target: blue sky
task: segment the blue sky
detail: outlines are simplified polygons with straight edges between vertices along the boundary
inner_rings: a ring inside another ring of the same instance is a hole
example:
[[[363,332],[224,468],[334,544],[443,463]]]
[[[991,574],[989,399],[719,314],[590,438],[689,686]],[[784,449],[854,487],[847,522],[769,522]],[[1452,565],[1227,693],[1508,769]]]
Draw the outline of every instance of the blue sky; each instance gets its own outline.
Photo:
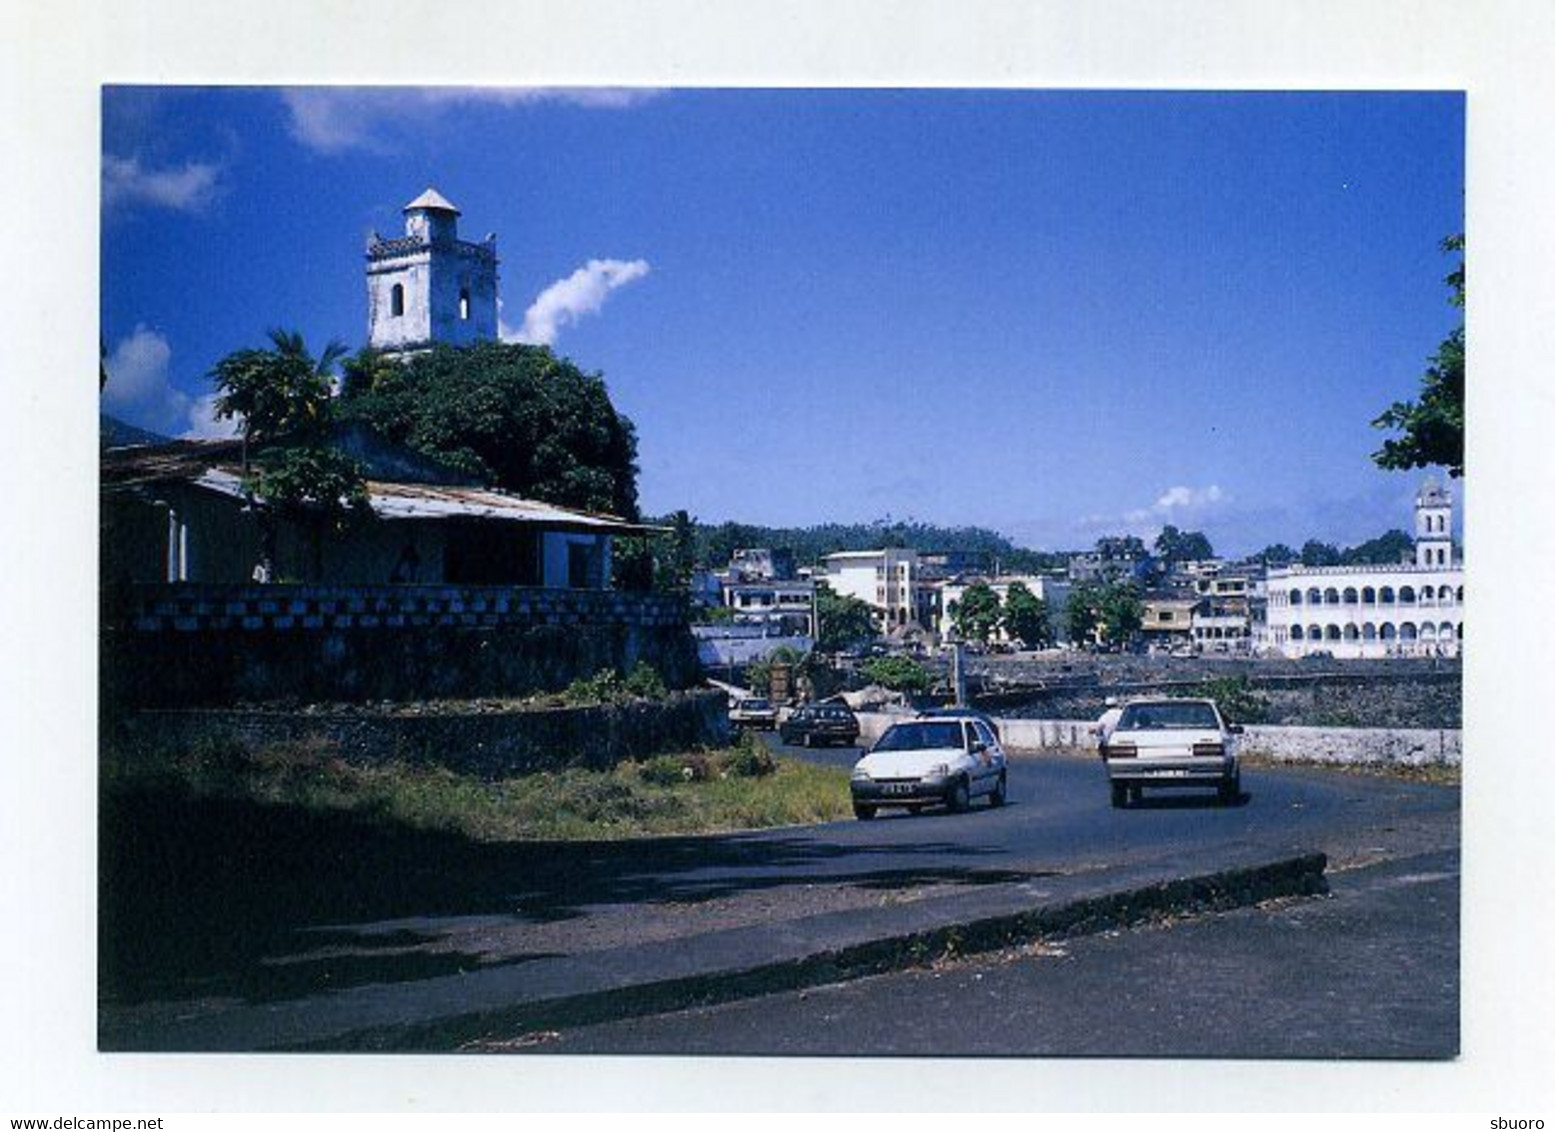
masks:
[[[134,423],[174,434],[208,429],[206,371],[227,351],[261,344],[269,326],[299,329],[316,349],[334,337],[356,348],[365,338],[364,234],[402,230],[401,206],[432,184],[460,207],[466,238],[498,233],[504,326],[605,375],[616,402],[638,425],[643,509],[654,514],[683,506],[701,519],[796,525],[893,517],[990,526],[1036,548],[1076,548],[1125,530],[1151,538],[1164,522],[1205,531],[1223,554],[1318,537],[1346,545],[1403,525],[1422,473],[1381,473],[1369,460],[1383,436],[1368,424],[1392,400],[1414,396],[1428,355],[1459,320],[1441,279],[1453,265],[1437,245],[1463,226],[1463,97],[1452,93],[1267,93],[923,91],[108,88],[103,103],[102,329],[112,375],[103,408]]]

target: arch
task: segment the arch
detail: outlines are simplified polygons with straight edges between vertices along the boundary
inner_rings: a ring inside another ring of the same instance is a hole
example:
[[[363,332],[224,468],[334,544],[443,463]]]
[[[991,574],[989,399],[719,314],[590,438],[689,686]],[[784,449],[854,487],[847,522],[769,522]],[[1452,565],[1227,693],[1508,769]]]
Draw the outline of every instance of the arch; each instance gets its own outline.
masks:
[[[394,317],[403,316],[405,307],[405,294],[403,284],[396,283],[391,287],[390,296],[390,314]]]
[[[1435,623],[1425,622],[1420,626],[1419,635],[1421,640],[1427,642],[1435,642],[1437,634]]]
[[[1407,621],[1399,625],[1399,639],[1404,642],[1411,642],[1417,640],[1419,635],[1415,623]]]
[[[1361,635],[1363,640],[1368,641],[1374,641],[1377,637],[1377,628],[1375,624],[1371,622],[1366,622],[1362,627]]]
[[[468,321],[470,317],[470,291],[468,287],[461,287],[459,294],[458,312],[460,321]]]
[[[1302,626],[1298,624],[1290,627],[1290,640],[1295,641],[1303,641],[1305,634]]]
[[[1388,586],[1383,586],[1379,593],[1379,604],[1395,604],[1395,594],[1393,589]]]
[[[1376,590],[1370,586],[1365,586],[1361,592],[1361,600],[1363,604],[1375,604],[1377,599]]]
[[[1454,597],[1452,588],[1448,586],[1442,586],[1438,592],[1438,604],[1445,606],[1451,606],[1454,602]]]
[[[1325,639],[1329,641],[1337,641],[1341,639],[1342,635],[1340,627],[1336,624],[1331,623],[1326,627],[1325,634]]]
[[[1422,604],[1434,604],[1436,599],[1436,595],[1434,587],[1428,585],[1421,588],[1419,595],[1419,602]]]
[[[1413,587],[1407,585],[1400,588],[1398,592],[1398,600],[1400,604],[1415,604],[1416,600],[1416,594]]]
[[[1343,592],[1342,599],[1344,604],[1351,605],[1358,604],[1359,600],[1359,595],[1357,590],[1353,587],[1347,587]]]
[[[1329,587],[1324,591],[1323,598],[1324,603],[1332,605],[1336,605],[1340,603],[1340,596],[1338,590],[1333,587]]]
[[[1288,604],[1293,605],[1300,605],[1302,602],[1302,595],[1300,590],[1294,588],[1289,591],[1288,598]]]
[[[1458,586],[1456,593],[1456,601],[1461,604],[1464,599],[1464,587]]]
[[[1380,639],[1387,641],[1392,641],[1397,639],[1398,633],[1396,627],[1390,622],[1386,622],[1382,624],[1380,631]]]
[[[1321,604],[1323,600],[1322,594],[1316,587],[1308,588],[1306,596],[1308,604]]]
[[[1440,640],[1444,641],[1450,641],[1454,639],[1456,635],[1455,629],[1452,623],[1448,622],[1441,622],[1437,628],[1437,635]]]
[[[1359,631],[1356,625],[1352,623],[1348,623],[1343,628],[1343,639],[1348,642],[1353,642],[1359,640]]]
[[[1307,637],[1309,641],[1321,641],[1323,638],[1323,631],[1321,625],[1311,624],[1307,630]]]

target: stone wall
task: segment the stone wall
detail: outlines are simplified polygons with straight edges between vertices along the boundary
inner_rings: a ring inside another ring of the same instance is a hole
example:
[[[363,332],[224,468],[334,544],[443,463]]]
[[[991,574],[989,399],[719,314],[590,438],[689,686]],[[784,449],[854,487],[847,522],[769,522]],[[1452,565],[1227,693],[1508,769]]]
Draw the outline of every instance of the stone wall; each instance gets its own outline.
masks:
[[[112,732],[113,757],[132,761],[139,750],[190,751],[216,745],[250,754],[284,745],[302,745],[362,765],[394,761],[441,766],[490,778],[567,767],[607,769],[629,759],[722,745],[730,741],[726,696],[720,691],[676,693],[665,702],[635,702],[618,705],[538,710],[453,710],[422,714],[365,710],[295,711],[223,709],[145,710],[128,715]]]
[[[108,710],[290,700],[347,701],[516,696],[561,689],[574,680],[607,669],[626,671],[642,660],[653,666],[670,687],[686,687],[698,680],[699,667],[683,601],[676,596],[595,590],[430,585],[366,586],[172,584],[139,587],[105,596],[102,660],[103,701]]]
[[[1338,765],[1358,765],[1461,766],[1461,731],[1454,729],[1333,728],[1268,726],[1247,726],[1241,740],[1241,752],[1281,762]],[[997,718],[1003,745],[1011,754],[1040,754],[1096,750],[1095,719],[1030,719]],[[872,744],[892,722],[910,715],[879,712],[859,714],[861,744]]]

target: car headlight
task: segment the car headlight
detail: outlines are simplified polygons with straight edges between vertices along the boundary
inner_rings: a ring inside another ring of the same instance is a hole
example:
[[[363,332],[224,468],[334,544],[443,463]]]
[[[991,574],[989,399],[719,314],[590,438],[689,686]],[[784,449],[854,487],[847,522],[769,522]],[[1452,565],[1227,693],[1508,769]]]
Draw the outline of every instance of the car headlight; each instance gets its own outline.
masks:
[[[867,769],[856,765],[851,774],[852,779],[861,780],[871,780],[871,776]]]

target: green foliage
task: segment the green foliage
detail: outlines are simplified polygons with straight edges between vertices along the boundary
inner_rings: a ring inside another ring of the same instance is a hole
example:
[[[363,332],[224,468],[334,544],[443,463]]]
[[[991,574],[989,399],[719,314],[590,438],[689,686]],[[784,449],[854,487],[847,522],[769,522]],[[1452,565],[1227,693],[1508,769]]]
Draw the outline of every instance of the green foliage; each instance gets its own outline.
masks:
[[[1310,538],[1303,546],[1300,556],[1301,565],[1308,567],[1324,567],[1342,564],[1342,554],[1335,545]]]
[[[311,509],[334,517],[337,527],[350,518],[363,518],[370,514],[361,465],[343,452],[319,445],[299,445],[268,450],[260,456],[247,481],[255,496],[272,504],[285,514]]]
[[[966,588],[958,602],[954,603],[950,611],[957,635],[967,641],[986,642],[1001,622],[1001,604],[998,595],[987,583],[978,582]]]
[[[932,678],[926,669],[912,658],[897,656],[888,656],[868,659],[859,667],[866,680],[892,690],[910,693],[922,693],[928,691],[932,683]]]
[[[1290,565],[1298,559],[1298,553],[1286,544],[1276,543],[1268,546],[1254,557],[1261,561],[1267,567],[1277,567]]]
[[[819,637],[815,647],[820,651],[834,653],[873,639],[876,635],[873,612],[869,605],[849,595],[839,595],[823,584],[817,584],[815,591],[815,606],[819,627]]]
[[[390,369],[374,369],[371,381],[351,381],[342,407],[345,417],[368,425],[383,437],[519,495],[567,507],[609,513],[635,520],[638,516],[635,430],[629,419],[615,411],[601,375],[586,374],[545,347],[485,342],[466,347],[437,346]]]
[[[776,648],[764,659],[751,662],[746,668],[746,683],[759,694],[768,696],[771,692],[773,668],[780,665],[788,666],[795,681],[802,677],[813,677],[817,664],[813,654],[803,654],[793,647],[785,645]]]
[[[1413,561],[1415,540],[1402,530],[1395,529],[1341,552],[1341,565],[1393,565],[1403,561]]]
[[[695,610],[693,619],[696,623],[712,625],[729,624],[734,622],[736,614],[732,608],[722,605],[713,605],[700,608]]]
[[[1002,625],[1007,635],[1023,642],[1028,648],[1042,648],[1052,643],[1052,636],[1048,605],[1021,582],[1014,582],[1008,588],[1005,599]]]
[[[775,773],[776,763],[767,745],[757,735],[747,732],[741,735],[735,746],[723,754],[721,761],[721,772],[729,776],[747,778],[759,778]]]
[[[1372,458],[1380,468],[1400,470],[1437,465],[1446,466],[1454,478],[1464,474],[1464,418],[1466,365],[1464,328],[1460,325],[1439,346],[1422,378],[1420,395],[1417,401],[1396,401],[1372,422],[1374,427],[1398,431],[1403,435],[1386,440]],[[1451,303],[1461,309],[1466,304],[1465,269],[1462,261],[1445,279],[1452,291]],[[1465,238],[1460,234],[1443,240],[1443,252],[1462,254]]]
[[[1155,540],[1154,547],[1157,556],[1169,563],[1207,560],[1214,557],[1212,545],[1202,532],[1183,532],[1173,525],[1166,525]]]
[[[664,699],[669,694],[665,684],[655,669],[644,661],[639,661],[625,678],[613,669],[602,670],[593,676],[574,680],[561,694],[562,701],[569,706],[589,706],[619,703],[639,699]]]
[[[267,441],[285,437],[316,436],[329,425],[332,394],[330,371],[346,350],[339,342],[331,342],[317,360],[312,357],[299,333],[273,329],[268,332],[272,349],[243,349],[223,357],[208,374],[218,389],[214,415],[219,419],[240,419],[245,437],[251,441]]]
[[[730,522],[696,526],[696,561],[715,569],[728,563],[736,548],[767,547],[790,550],[799,564],[814,564],[830,553],[878,549],[885,546],[905,547],[919,551],[970,554],[983,557],[990,566],[996,561],[1004,570],[1030,572],[1064,568],[1066,557],[1018,547],[995,531],[977,527],[943,527],[926,523],[883,518],[872,523],[847,524],[831,523],[799,528],[772,527]]]
[[[1090,584],[1076,586],[1071,592],[1066,608],[1071,636],[1075,641],[1126,646],[1138,633],[1143,621],[1143,607],[1138,588],[1130,583]]]

